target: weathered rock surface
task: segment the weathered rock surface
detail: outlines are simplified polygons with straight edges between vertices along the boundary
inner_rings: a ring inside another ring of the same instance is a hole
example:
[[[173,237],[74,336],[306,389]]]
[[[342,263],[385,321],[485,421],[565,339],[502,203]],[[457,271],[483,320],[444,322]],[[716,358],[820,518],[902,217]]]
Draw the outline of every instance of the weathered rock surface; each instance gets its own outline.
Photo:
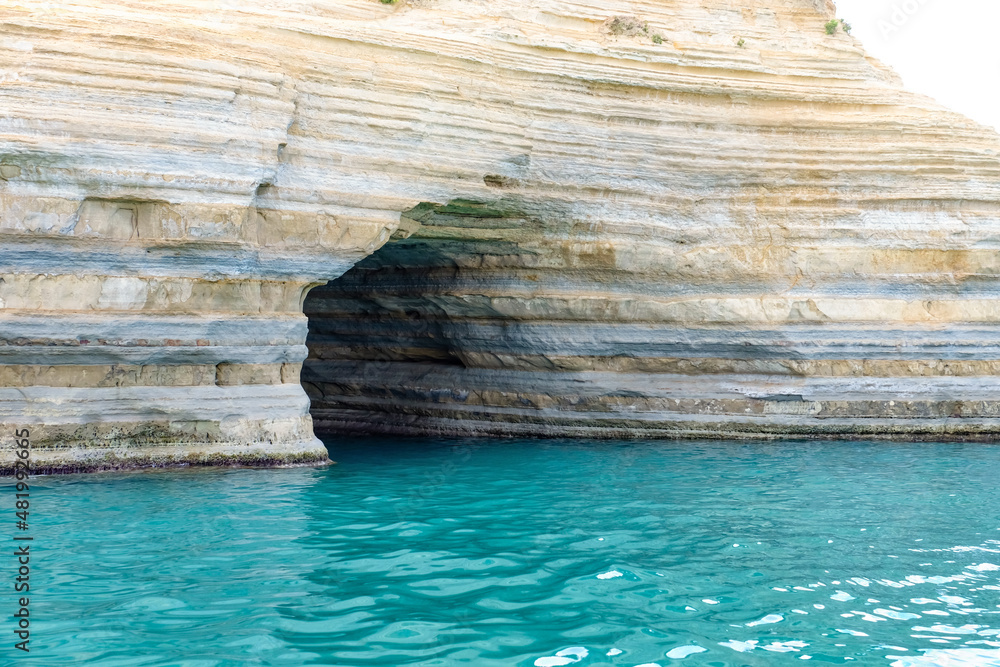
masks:
[[[804,0],[745,4],[722,2],[621,3],[602,14],[595,3],[554,3],[515,13],[501,2],[470,10],[480,27],[495,21],[488,54],[477,51],[455,68],[475,72],[483,59],[490,74],[460,89],[450,115],[422,125],[421,152],[456,172],[474,160],[485,189],[461,183],[427,200],[450,206],[418,208],[406,214],[413,236],[391,243],[307,300],[311,354],[303,373],[318,430],[403,433],[653,436],[994,438],[1000,426],[997,276],[1000,221],[1000,142],[995,134],[904,90],[890,71],[868,58],[850,36],[825,34],[831,8]],[[611,14],[638,16],[650,24],[634,38],[601,36],[600,20]],[[399,90],[393,112],[408,120],[423,97]],[[453,71],[437,68],[423,75],[440,90]]]
[[[999,430],[996,278],[1000,272],[1000,143],[994,133],[909,92],[849,36],[823,30],[834,9],[823,2],[492,0],[241,2],[82,0],[71,3],[7,2],[0,9],[0,424],[5,431],[30,425],[39,468],[65,470],[178,462],[295,463],[325,461],[299,380],[307,326],[301,303],[309,287],[337,277],[395,236],[395,240],[336,283],[309,298],[312,358],[304,372],[318,424],[326,429],[404,432],[571,434],[895,435],[909,437],[990,437]],[[607,20],[636,16],[634,34],[610,35]]]

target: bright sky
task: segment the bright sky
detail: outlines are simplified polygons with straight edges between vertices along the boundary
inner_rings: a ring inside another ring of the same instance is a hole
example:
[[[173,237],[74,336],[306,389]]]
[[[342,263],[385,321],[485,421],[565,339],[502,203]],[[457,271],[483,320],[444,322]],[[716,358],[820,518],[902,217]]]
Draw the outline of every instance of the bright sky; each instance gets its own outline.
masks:
[[[890,66],[901,75],[908,89],[925,94],[981,123],[1000,129],[1000,0],[837,0],[839,17],[853,25],[853,35],[862,41],[868,53]]]

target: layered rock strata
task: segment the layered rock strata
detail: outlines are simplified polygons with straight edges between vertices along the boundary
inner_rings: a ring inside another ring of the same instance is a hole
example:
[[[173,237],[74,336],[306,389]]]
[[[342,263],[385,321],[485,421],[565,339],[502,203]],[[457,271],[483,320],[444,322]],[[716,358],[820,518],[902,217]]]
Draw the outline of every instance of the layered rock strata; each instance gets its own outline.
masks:
[[[35,470],[54,472],[170,464],[289,464],[326,462],[326,449],[313,433],[308,400],[298,381],[307,329],[301,306],[307,288],[337,276],[386,241],[399,225],[397,198],[368,201],[356,192],[354,168],[325,169],[343,159],[330,134],[341,127],[342,86],[350,86],[354,56],[341,54],[337,37],[318,38],[305,28],[313,19],[303,11],[287,15],[287,30],[281,28],[283,11],[265,4],[242,11],[221,3],[81,2],[77,3],[13,2],[0,7],[0,110],[0,433],[4,433],[1,469],[11,469],[14,429],[30,428]],[[361,3],[337,3],[328,23],[381,16]]]
[[[947,439],[994,439],[1000,422],[1000,398],[996,394],[1000,352],[986,284],[922,284],[917,275],[901,282],[899,262],[913,262],[913,255],[860,248],[817,266],[804,285],[781,285],[767,263],[732,275],[723,264],[694,266],[698,254],[720,256],[719,248],[689,252],[653,241],[603,236],[603,242],[567,241],[565,233],[551,234],[544,223],[465,201],[445,207],[422,207],[411,214],[423,223],[413,237],[389,245],[307,299],[310,353],[303,374],[318,430],[360,433],[632,437],[789,437]],[[635,258],[656,256],[652,266]]]
[[[996,135],[904,89],[847,34],[825,34],[833,7],[813,0],[731,3],[726,0],[614,1],[460,0],[269,2],[82,0],[71,4],[21,1],[0,8],[0,425],[4,432],[31,426],[37,467],[55,471],[170,463],[288,463],[325,461],[297,375],[306,353],[302,300],[310,287],[336,278],[395,236],[395,241],[308,302],[313,331],[306,381],[320,426],[338,430],[422,433],[857,435],[992,437],[998,403],[996,347],[1000,174]]]
[[[457,168],[496,150],[493,139],[505,141],[506,155],[481,168],[484,188],[464,186],[403,216],[420,226],[410,239],[390,244],[306,301],[312,332],[304,377],[319,430],[419,434],[642,436],[994,438],[1000,424],[997,276],[1000,211],[1000,145],[995,134],[902,89],[897,79],[842,32],[826,36],[827,8],[803,0],[737,8],[725,2],[633,3],[619,7],[650,22],[641,35],[600,41],[600,23],[579,4],[533,15],[495,15],[509,30],[483,58],[494,68],[447,120],[447,137],[422,136],[420,145],[444,167]],[[407,119],[422,102],[400,92],[393,112]]]

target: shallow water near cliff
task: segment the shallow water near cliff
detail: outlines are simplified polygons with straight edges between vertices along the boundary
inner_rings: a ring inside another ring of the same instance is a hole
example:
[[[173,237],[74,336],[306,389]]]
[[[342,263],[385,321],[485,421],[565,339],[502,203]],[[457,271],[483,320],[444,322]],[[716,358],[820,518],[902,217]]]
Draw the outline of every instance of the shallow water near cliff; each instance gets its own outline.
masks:
[[[31,653],[18,659],[43,665],[460,665],[493,666],[692,665],[716,667],[813,663],[904,666],[1000,664],[1000,446],[954,444],[515,441],[493,442],[337,440],[328,443],[337,465],[322,469],[204,470],[35,478],[32,492]],[[14,657],[10,632],[2,655]]]

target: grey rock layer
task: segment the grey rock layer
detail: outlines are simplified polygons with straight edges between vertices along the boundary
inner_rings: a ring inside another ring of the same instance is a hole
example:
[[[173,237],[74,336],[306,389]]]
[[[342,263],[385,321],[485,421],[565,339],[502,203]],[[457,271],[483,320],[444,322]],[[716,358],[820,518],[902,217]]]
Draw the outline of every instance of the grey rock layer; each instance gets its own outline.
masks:
[[[306,300],[310,355],[302,371],[317,430],[331,432],[476,436],[549,436],[707,438],[858,438],[994,440],[1000,432],[1000,347],[992,309],[974,323],[938,322],[928,315],[944,300],[959,304],[990,299],[987,280],[941,283],[844,271],[818,284],[779,289],[761,275],[741,281],[661,282],[663,264],[644,271],[622,269],[619,258],[631,252],[622,246],[572,257],[565,238],[548,232],[545,224],[480,204],[463,202],[443,207],[422,206],[409,213],[422,225],[409,239],[391,243],[329,285],[314,290]],[[517,228],[517,241],[481,242],[484,231]],[[859,306],[831,318],[828,305],[845,299]],[[887,303],[874,319],[864,309]],[[720,295],[738,305],[719,308]]]

